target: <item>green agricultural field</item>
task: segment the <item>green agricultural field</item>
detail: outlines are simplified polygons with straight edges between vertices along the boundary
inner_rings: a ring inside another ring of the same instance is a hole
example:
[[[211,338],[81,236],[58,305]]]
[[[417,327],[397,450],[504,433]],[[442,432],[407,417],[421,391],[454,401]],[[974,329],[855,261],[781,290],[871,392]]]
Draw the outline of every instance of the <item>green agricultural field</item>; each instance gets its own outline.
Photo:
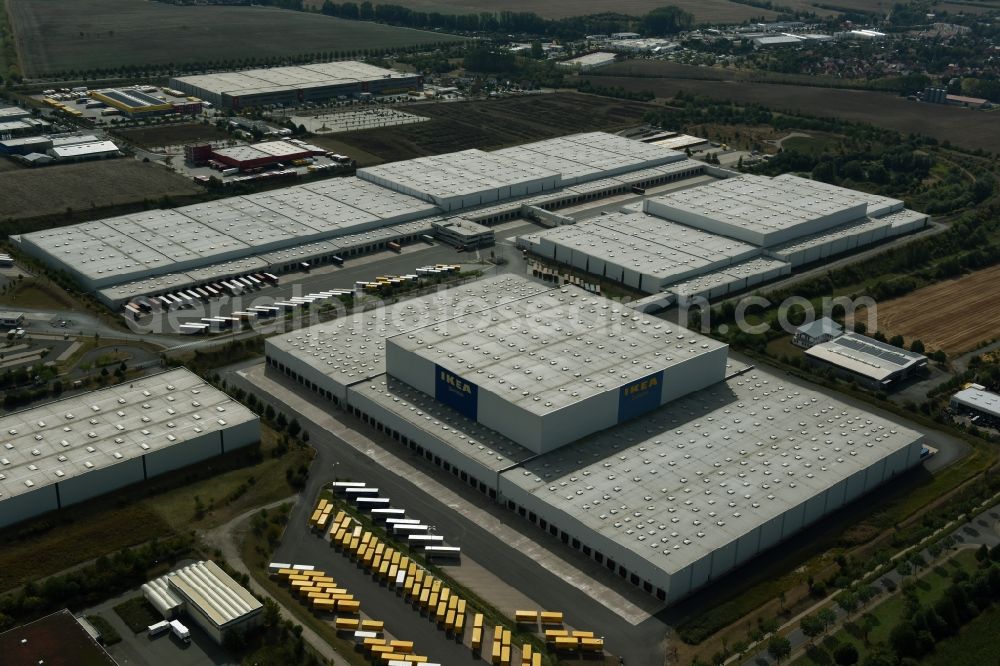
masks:
[[[60,72],[116,69],[123,66],[144,66],[241,60],[247,58],[263,59],[326,52],[346,53],[368,49],[396,48],[461,39],[450,35],[364,22],[348,21],[316,14],[261,7],[225,6],[178,6],[144,0],[8,0],[9,16],[14,28],[18,53],[26,77],[35,78]]]

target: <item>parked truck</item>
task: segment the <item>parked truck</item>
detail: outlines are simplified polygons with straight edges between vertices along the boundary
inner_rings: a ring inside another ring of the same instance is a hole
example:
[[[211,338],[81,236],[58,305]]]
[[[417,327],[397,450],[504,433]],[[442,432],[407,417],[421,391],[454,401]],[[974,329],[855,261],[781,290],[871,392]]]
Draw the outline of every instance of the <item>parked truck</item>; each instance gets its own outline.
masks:
[[[191,639],[190,632],[188,628],[178,620],[170,620],[170,629],[177,638],[186,643],[190,643]]]

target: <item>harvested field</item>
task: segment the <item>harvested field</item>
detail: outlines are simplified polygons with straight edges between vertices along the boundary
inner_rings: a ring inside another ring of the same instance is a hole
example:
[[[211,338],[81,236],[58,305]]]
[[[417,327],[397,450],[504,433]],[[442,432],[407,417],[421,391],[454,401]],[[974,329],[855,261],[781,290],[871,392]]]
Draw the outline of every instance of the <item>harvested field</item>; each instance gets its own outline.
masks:
[[[753,18],[764,17],[770,19],[778,17],[776,12],[726,0],[675,0],[666,4],[660,0],[623,0],[619,3],[608,0],[507,0],[502,4],[503,11],[518,12],[532,12],[546,18],[553,19],[610,12],[639,16],[667,4],[676,6],[693,14],[696,23],[724,22],[743,22]],[[475,14],[498,11],[497,3],[490,0],[398,0],[397,4],[420,11],[453,14]],[[785,0],[780,4],[823,14],[831,13],[813,6],[808,0]],[[306,0],[307,4],[314,7],[321,7],[324,0]]]
[[[350,21],[309,13],[262,7],[221,6],[181,6],[143,0],[8,0],[9,15],[16,35],[17,49],[25,76],[31,78],[46,74],[73,70],[112,69],[127,65],[159,65],[275,57],[334,51],[342,52],[364,49],[430,44],[460,39],[449,35],[365,22]]]
[[[790,85],[728,81],[710,81],[674,78],[646,78],[603,76],[584,76],[598,86],[619,86],[631,91],[651,90],[660,99],[670,99],[681,91],[729,101],[758,103],[778,111],[785,110],[872,124],[905,133],[920,133],[970,148],[981,148],[995,152],[1000,151],[1000,115],[948,106],[920,104],[895,95],[877,92]]]
[[[145,148],[161,147],[203,141],[224,141],[232,138],[226,132],[219,129],[214,124],[194,123],[179,124],[155,127],[115,130],[115,134],[130,143]]]
[[[96,207],[112,206],[147,200],[155,201],[164,196],[177,196],[197,194],[203,192],[193,182],[158,165],[144,163],[127,158],[47,167],[0,173],[0,220],[17,220],[65,212],[68,207],[78,211]]]
[[[900,298],[877,304],[878,328],[888,337],[901,334],[908,342],[919,338],[930,350],[940,349],[951,355],[975,349],[980,342],[997,337],[1000,327],[1000,298],[989,298],[1000,278],[1000,265],[972,273],[963,277],[928,286]],[[862,322],[865,315],[860,314]]]
[[[560,93],[507,98],[499,100],[424,104],[410,107],[411,112],[431,119],[422,123],[316,137],[315,142],[322,146],[331,146],[327,139],[345,147],[349,155],[354,146],[385,161],[392,161],[473,148],[492,149],[579,132],[602,130],[614,131],[640,123],[644,113],[656,107],[644,103],[571,93]]]

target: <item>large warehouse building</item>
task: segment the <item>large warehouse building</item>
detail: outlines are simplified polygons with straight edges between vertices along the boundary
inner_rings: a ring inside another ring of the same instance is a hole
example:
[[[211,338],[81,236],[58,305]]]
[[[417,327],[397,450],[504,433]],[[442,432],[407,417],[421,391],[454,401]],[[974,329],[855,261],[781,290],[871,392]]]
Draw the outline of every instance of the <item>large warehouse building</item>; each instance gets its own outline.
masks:
[[[153,210],[22,235],[22,250],[73,276],[85,288],[114,308],[134,297],[193,287],[253,270],[279,273],[305,262],[324,264],[334,256],[346,257],[431,233],[433,224],[445,217],[460,216],[474,223],[491,224],[525,214],[630,191],[633,186],[645,186],[704,175],[705,165],[686,159],[684,154],[603,133],[587,133],[489,153],[475,150],[359,169],[357,177],[337,178],[173,209]],[[243,152],[231,155],[236,163],[245,164],[261,155]]]
[[[259,417],[186,369],[176,369],[0,417],[3,447],[0,453],[0,528],[50,511],[75,504],[108,492],[260,441]]]
[[[520,248],[648,294],[666,292],[677,298],[719,297],[786,275],[796,268],[922,228],[928,216],[903,208],[902,202],[791,176],[768,178],[738,174],[688,159],[675,150],[594,131],[489,152],[469,150],[358,169],[356,177],[332,179],[171,209],[149,211],[16,236],[27,253],[68,274],[113,308],[139,296],[156,296],[255,271],[279,273],[383,248],[432,234],[435,225],[455,218],[487,226],[517,218],[531,218],[550,228],[517,238]],[[220,151],[220,159],[243,168],[300,155],[311,147],[291,140]],[[554,210],[669,184],[673,188],[580,223]]]
[[[356,97],[362,93],[383,94],[396,94],[422,89],[422,79],[419,75],[399,72],[355,61],[339,61],[334,62],[177,77],[171,79],[170,87],[223,107],[238,109],[277,104],[297,106],[307,102],[323,102],[343,96]]]
[[[929,217],[903,208],[903,202],[789,175],[772,178],[750,175],[741,175],[695,187],[677,190],[624,207],[620,212],[519,237],[518,245],[535,254],[650,294],[666,290],[679,298],[714,298],[743,290],[791,272],[796,267],[850,251],[924,227]]]
[[[567,543],[661,599],[676,601],[919,462],[923,436],[885,419],[760,370],[728,360],[725,345],[662,320],[651,318],[572,286],[550,289],[520,277],[502,276],[397,304],[386,313],[371,312],[270,338],[265,345],[268,366],[338,404]]]

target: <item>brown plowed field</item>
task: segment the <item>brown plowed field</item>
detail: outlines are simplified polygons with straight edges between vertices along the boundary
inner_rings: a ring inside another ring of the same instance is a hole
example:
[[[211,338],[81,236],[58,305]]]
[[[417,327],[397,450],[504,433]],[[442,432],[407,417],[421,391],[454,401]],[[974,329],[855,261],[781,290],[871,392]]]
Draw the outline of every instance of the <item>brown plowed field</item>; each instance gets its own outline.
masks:
[[[878,328],[888,337],[901,334],[908,342],[918,338],[930,349],[940,349],[951,355],[974,349],[979,343],[1000,336],[1000,300],[995,291],[1000,278],[1000,264],[960,278],[925,287],[903,297],[879,304],[877,312]],[[865,321],[863,314],[858,319]]]

